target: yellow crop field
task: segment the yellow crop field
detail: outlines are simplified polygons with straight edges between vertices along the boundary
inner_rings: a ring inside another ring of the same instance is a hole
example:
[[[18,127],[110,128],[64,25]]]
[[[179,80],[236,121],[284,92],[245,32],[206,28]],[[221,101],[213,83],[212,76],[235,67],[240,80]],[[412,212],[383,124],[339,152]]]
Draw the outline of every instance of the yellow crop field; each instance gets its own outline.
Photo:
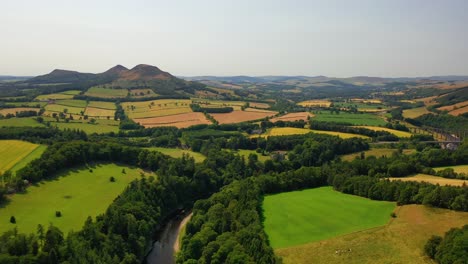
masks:
[[[304,128],[279,127],[269,129],[266,133],[259,135],[255,135],[251,137],[260,137],[277,136],[298,135],[310,133],[325,134],[335,136],[337,136],[344,139],[356,137],[359,138],[368,138],[368,137],[361,135],[346,133],[330,131],[313,130]]]
[[[111,102],[92,101],[91,101],[88,103],[88,107],[99,108],[113,110],[117,109],[115,103]]]
[[[388,178],[392,181],[400,180],[401,181],[407,181],[426,182],[432,184],[438,184],[442,186],[448,185],[453,186],[463,186],[464,184],[468,184],[468,180],[453,179],[443,178],[441,177],[424,174],[416,174],[418,175],[408,177],[398,178]]]
[[[24,141],[16,140],[0,140],[0,174],[10,169],[37,148],[39,145]]]
[[[303,101],[298,103],[298,105],[305,107],[330,107],[331,103],[331,101],[327,100],[306,100],[308,101]]]
[[[374,156],[378,158],[383,157],[390,157],[399,150],[395,149],[383,148],[374,148],[376,149],[371,149],[364,152],[365,157]],[[361,152],[357,152],[359,153],[354,153],[341,156],[342,161],[351,161],[355,159],[356,158],[361,156]],[[404,149],[402,153],[406,155],[412,154],[416,152],[416,150],[414,149]]]
[[[403,116],[406,118],[416,118],[420,116],[425,114],[430,113],[426,108],[427,107],[418,107],[420,108],[416,108],[403,110]]]
[[[106,109],[90,107],[87,107],[84,113],[84,115],[88,115],[90,117],[99,117],[108,118],[106,117],[114,118],[115,110]]]
[[[448,168],[452,168],[457,173],[463,173],[468,174],[468,165],[456,165],[458,166],[454,166],[438,167],[433,169],[437,171],[439,171]]]
[[[65,99],[72,99],[74,95],[70,94],[58,93],[54,93],[56,94],[51,94],[41,95],[37,96],[34,100],[39,101],[56,100]]]
[[[375,131],[385,131],[395,135],[396,136],[402,138],[411,137],[412,134],[409,132],[392,129],[387,128],[383,127],[373,126],[355,126],[359,128],[359,127],[364,128]]]
[[[7,114],[11,114],[16,115],[17,112],[28,111],[34,111],[38,112],[40,110],[37,108],[32,108],[20,107],[18,108],[9,108],[1,109],[0,111],[0,115],[2,115],[6,116]]]
[[[282,116],[277,117],[270,119],[271,122],[284,121],[297,121],[299,120],[308,121],[309,117],[310,117],[314,116],[310,113],[308,112],[297,112],[295,113],[289,113]]]

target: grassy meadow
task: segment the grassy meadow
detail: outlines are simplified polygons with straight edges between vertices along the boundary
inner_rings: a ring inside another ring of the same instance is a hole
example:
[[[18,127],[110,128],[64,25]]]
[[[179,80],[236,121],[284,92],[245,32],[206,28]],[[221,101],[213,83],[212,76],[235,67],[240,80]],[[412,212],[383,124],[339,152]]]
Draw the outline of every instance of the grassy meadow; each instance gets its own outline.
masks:
[[[25,157],[23,158],[11,168],[11,171],[14,173],[23,168],[29,163],[33,160],[34,160],[41,157],[42,153],[47,149],[47,146],[45,145],[40,145],[37,147]]]
[[[403,110],[403,116],[406,118],[416,118],[420,116],[425,114],[430,113],[426,108],[427,107],[418,107],[420,108],[416,108]]]
[[[23,127],[27,126],[32,127],[41,127],[45,126],[45,125],[38,122],[32,117],[25,117],[23,118],[14,118],[4,119],[0,119],[0,127]]]
[[[16,140],[0,140],[0,174],[14,167],[18,163],[30,155],[33,151],[39,147],[39,145],[24,141]]]
[[[146,149],[153,151],[157,151],[174,158],[180,158],[184,155],[182,154],[187,154],[195,159],[195,162],[203,162],[206,158],[203,154],[196,152],[195,152],[188,150],[184,150],[176,148],[169,148],[155,147],[151,147]]]
[[[385,156],[386,157],[390,157],[399,150],[395,149],[385,148],[373,148],[375,149],[370,149],[366,151],[363,151],[365,155],[365,157],[374,156],[378,158]],[[341,156],[342,161],[351,161],[355,159],[356,157],[360,157],[361,156],[361,152],[357,152],[359,153],[354,153]],[[411,154],[415,153],[416,150],[412,149],[404,149],[402,153],[405,154]]]
[[[322,111],[314,114],[315,116],[311,119],[317,121],[333,122],[350,123],[357,126],[361,125],[374,126],[384,126],[386,123],[384,119],[374,114],[366,113],[353,113],[341,112],[338,114],[334,113],[332,114],[328,111]]]
[[[93,97],[110,98],[119,98],[126,97],[128,93],[128,89],[116,89],[100,87],[91,87],[86,91],[85,95]]]
[[[391,202],[373,201],[369,199],[351,195],[344,194],[333,190],[331,186],[312,189],[283,193],[273,195],[265,196],[263,205],[265,220],[264,225],[270,241],[273,248],[283,248],[331,238],[337,236],[384,225],[390,220],[390,213],[395,209],[395,203]]]
[[[59,128],[60,129],[74,129],[81,130],[88,134],[92,134],[95,133],[100,134],[113,132],[117,133],[119,130],[119,126],[117,121],[111,120],[99,120],[95,122],[97,123],[96,124],[92,124],[83,122],[51,122],[51,126],[55,126]],[[116,125],[111,125],[105,124],[108,122],[102,122],[104,121],[113,121],[117,123]]]
[[[468,180],[454,179],[444,178],[442,177],[425,174],[415,174],[417,175],[406,177],[401,177],[389,178],[390,180],[395,181],[409,181],[422,182],[426,182],[434,185],[438,184],[442,186],[448,185],[451,186],[459,186],[468,185]]]
[[[300,264],[319,263],[338,264],[342,263],[353,264],[377,264],[400,263],[422,264],[433,263],[423,252],[424,245],[432,235],[442,235],[451,228],[460,227],[467,223],[468,213],[428,207],[421,205],[406,205],[397,208],[395,212],[397,217],[391,220],[387,225],[307,244],[274,250],[276,254],[282,257],[285,264]]]
[[[369,138],[366,136],[355,134],[339,132],[329,131],[314,130],[303,128],[281,127],[275,127],[268,130],[264,133],[260,135],[255,135],[252,137],[260,137],[277,136],[298,135],[310,133],[325,134],[335,136],[346,139],[347,138],[351,138],[355,137],[362,138]]]
[[[12,195],[9,202],[0,206],[0,233],[4,232],[17,226],[19,232],[29,233],[35,231],[39,223],[46,227],[51,223],[65,232],[81,229],[87,217],[90,216],[94,217],[104,212],[112,202],[125,188],[133,179],[139,177],[141,170],[113,164],[105,164],[92,167],[92,173],[85,167],[76,168],[59,173],[55,179],[41,182],[38,184],[28,187],[26,192]],[[13,224],[9,223],[10,216],[15,216],[17,223]],[[55,211],[61,211],[62,217],[59,218],[55,216]],[[109,179],[112,175],[117,180],[111,183]],[[121,173],[124,168],[127,173]]]

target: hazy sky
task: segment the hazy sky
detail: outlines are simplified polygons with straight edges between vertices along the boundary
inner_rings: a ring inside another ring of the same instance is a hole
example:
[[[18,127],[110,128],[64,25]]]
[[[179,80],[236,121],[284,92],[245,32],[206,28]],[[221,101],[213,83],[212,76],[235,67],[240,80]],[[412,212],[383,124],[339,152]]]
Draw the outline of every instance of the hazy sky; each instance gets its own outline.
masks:
[[[468,75],[468,0],[344,0],[340,1],[286,0],[164,0],[119,0],[73,0],[0,0],[0,75],[32,75],[45,74],[56,68],[75,70],[86,72],[101,72],[119,63],[129,68],[141,63],[151,64],[177,75],[323,75],[341,77],[360,75],[377,76],[422,76],[451,74]]]

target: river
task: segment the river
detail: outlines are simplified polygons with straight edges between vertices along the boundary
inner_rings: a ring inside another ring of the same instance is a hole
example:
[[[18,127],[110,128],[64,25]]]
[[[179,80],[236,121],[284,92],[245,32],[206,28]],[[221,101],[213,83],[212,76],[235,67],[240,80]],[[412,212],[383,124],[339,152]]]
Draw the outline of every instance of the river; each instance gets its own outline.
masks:
[[[173,219],[168,222],[164,229],[160,234],[157,241],[153,243],[153,247],[146,259],[146,264],[171,264],[175,263],[175,253],[179,251],[179,239],[180,233],[182,229],[190,219],[192,215],[192,213],[184,216],[180,216]]]

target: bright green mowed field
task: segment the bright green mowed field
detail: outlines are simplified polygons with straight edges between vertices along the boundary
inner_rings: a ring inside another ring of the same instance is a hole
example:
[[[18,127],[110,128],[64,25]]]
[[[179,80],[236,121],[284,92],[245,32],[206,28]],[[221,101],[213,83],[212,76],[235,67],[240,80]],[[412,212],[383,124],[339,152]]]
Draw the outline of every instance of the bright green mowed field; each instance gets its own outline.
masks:
[[[23,168],[33,160],[40,158],[43,153],[47,148],[47,146],[45,145],[39,145],[39,146],[13,166],[10,170],[14,173]]]
[[[63,130],[63,129],[80,130],[84,131],[87,134],[91,134],[95,133],[100,134],[113,132],[116,133],[119,131],[119,127],[116,125],[111,125],[101,124],[99,120],[97,124],[92,124],[77,122],[68,122],[70,123],[62,122],[51,122],[51,126],[55,126]]]
[[[25,118],[17,118],[1,119],[0,122],[0,127],[24,127],[28,126],[29,127],[44,127],[45,125],[38,122],[33,118],[31,117],[27,117]]]
[[[207,157],[202,154],[197,152],[195,152],[188,150],[184,150],[176,148],[169,148],[155,147],[151,147],[146,149],[153,151],[157,151],[174,158],[180,158],[184,155],[182,154],[187,154],[192,157],[194,158],[195,162],[200,163],[198,162],[203,162],[206,158]]]
[[[77,230],[81,229],[87,217],[90,216],[94,217],[105,212],[107,208],[118,195],[122,193],[128,184],[133,180],[139,177],[141,170],[113,164],[104,164],[95,166],[92,172],[83,167],[60,173],[56,179],[42,182],[34,186],[28,187],[26,193],[22,194],[16,194],[10,197],[10,202],[0,206],[0,234],[17,226],[19,232],[26,233],[35,232],[38,224],[47,226],[51,223],[59,228],[66,233],[71,230]],[[9,221],[11,216],[15,216],[17,223],[12,225]],[[59,218],[55,216],[55,211],[61,211],[62,217]],[[117,180],[111,183],[109,179],[112,175]],[[121,173],[124,168],[126,173]]]
[[[332,114],[329,112],[321,112],[323,113],[318,113],[311,119],[316,121],[335,122],[339,122],[350,123],[354,125],[360,125],[379,126],[383,126],[386,124],[385,120],[378,116],[374,114],[364,113],[352,113],[340,112],[340,114]]]
[[[283,248],[331,238],[337,236],[384,225],[389,221],[391,212],[395,209],[396,204],[392,202],[374,201],[364,198],[356,196],[344,194],[333,190],[331,186],[305,190],[283,193],[269,196],[265,196],[263,205],[265,220],[264,225],[270,241],[273,248]]]

